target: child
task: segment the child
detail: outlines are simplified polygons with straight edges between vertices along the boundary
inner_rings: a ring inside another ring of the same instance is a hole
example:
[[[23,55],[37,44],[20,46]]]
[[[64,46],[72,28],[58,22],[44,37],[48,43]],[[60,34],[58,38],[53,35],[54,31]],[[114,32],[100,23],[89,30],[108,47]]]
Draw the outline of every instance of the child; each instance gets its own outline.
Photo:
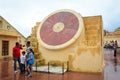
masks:
[[[32,49],[29,49],[27,55],[27,67],[28,75],[26,76],[31,77],[32,75],[32,66],[34,63],[34,53]]]
[[[25,51],[22,51],[22,55],[20,59],[21,59],[21,73],[24,73],[25,71]]]

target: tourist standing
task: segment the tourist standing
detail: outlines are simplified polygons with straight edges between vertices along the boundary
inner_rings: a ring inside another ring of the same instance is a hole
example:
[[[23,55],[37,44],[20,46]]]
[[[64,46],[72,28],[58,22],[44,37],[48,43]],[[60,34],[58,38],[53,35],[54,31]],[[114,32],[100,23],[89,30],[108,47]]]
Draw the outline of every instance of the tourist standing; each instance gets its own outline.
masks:
[[[28,50],[32,49],[32,47],[30,45],[30,41],[27,41],[26,45],[27,47],[26,52],[27,54]]]
[[[20,50],[21,48],[18,42],[16,42],[15,46],[13,48],[13,54],[14,66],[14,70],[15,74],[17,71],[16,67],[17,69],[17,64],[16,64],[18,61],[19,67],[20,69]]]
[[[26,70],[26,75],[30,74],[29,73],[27,69],[28,64],[27,57],[28,59],[28,54],[30,50],[31,49],[32,49],[30,45],[30,41],[27,41],[26,44],[26,48],[27,46],[26,51],[26,55],[25,53],[26,57],[26,60],[25,64]]]
[[[117,53],[118,44],[116,40],[114,43],[114,56],[116,59]]]
[[[27,60],[27,65],[28,75],[26,76],[31,77],[32,75],[32,66],[34,63],[34,53],[32,49],[30,49],[29,51],[28,49]]]
[[[24,73],[25,71],[25,62],[26,56],[25,55],[25,51],[22,51],[21,62],[21,73]]]

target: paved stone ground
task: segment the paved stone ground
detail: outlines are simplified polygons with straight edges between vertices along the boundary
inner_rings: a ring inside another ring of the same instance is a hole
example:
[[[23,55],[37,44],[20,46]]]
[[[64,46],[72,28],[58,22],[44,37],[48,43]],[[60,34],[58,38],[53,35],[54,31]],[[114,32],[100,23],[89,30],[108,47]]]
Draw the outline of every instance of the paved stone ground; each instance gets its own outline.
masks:
[[[33,72],[32,76],[33,75],[31,78],[28,78],[24,75],[26,74],[20,74],[19,72],[15,74],[14,75],[13,66],[13,62],[12,60],[8,61],[0,61],[0,80],[120,80],[120,52],[118,52],[117,58],[114,58],[113,56],[113,52],[114,51],[110,50],[105,49],[104,52],[104,58],[105,64],[104,71],[101,73],[88,73],[72,72],[66,72],[66,73],[62,75],[63,74],[54,74],[42,72]]]

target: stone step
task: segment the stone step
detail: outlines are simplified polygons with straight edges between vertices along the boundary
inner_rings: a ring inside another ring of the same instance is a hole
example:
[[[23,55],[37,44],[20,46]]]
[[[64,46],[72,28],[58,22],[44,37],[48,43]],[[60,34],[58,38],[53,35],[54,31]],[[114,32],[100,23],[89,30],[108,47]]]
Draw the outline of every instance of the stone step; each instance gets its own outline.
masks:
[[[92,24],[90,25],[88,25],[84,28],[87,30],[99,30],[100,26],[101,25],[95,24],[97,25],[93,24],[95,25]]]
[[[98,40],[94,40],[96,39],[92,40],[86,40],[82,43],[85,43],[83,44],[88,46],[87,47],[91,46],[96,47],[101,43],[98,43]],[[83,47],[83,46],[82,45],[82,47]],[[85,46],[85,47],[86,47],[87,46]]]
[[[85,32],[87,35],[94,34],[99,34],[99,30],[86,30]]]
[[[86,34],[86,39],[89,40],[99,40],[99,34],[88,34],[87,36]]]

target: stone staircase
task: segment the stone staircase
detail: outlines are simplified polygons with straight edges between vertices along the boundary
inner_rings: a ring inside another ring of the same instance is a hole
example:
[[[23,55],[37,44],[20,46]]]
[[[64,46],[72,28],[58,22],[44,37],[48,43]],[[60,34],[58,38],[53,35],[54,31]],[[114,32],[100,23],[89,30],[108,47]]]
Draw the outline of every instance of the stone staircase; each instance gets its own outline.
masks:
[[[99,21],[100,17],[94,17],[92,20],[91,17],[89,21],[89,18],[85,18],[84,17],[85,21],[84,24],[85,22],[84,26],[85,24],[85,35],[86,33],[85,37],[87,41],[87,46],[96,46],[101,44],[102,34],[101,36],[102,31],[100,25],[100,19]],[[87,22],[86,19],[88,20]]]

